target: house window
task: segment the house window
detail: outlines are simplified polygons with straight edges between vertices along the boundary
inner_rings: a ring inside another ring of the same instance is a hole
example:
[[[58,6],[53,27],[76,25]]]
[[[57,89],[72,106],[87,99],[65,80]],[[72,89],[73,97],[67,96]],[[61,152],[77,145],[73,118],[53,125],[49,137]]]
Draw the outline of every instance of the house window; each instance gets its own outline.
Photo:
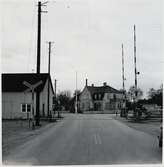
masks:
[[[101,101],[101,94],[99,94],[99,98]]]
[[[21,112],[25,113],[26,112],[31,112],[31,104],[27,104],[23,103],[22,105],[21,103]]]
[[[27,112],[31,112],[31,104],[27,104]]]
[[[22,112],[26,112],[26,104],[21,104],[21,110]]]
[[[116,94],[113,94],[113,99],[116,100]]]

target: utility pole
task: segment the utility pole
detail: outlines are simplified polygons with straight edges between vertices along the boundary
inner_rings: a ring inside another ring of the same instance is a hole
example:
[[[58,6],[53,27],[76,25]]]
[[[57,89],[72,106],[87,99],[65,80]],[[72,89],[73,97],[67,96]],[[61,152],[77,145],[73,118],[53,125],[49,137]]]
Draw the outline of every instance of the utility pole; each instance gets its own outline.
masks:
[[[39,0],[38,5],[38,29],[36,30],[38,30],[37,34],[38,32],[37,39],[37,74],[41,73],[40,72],[40,63],[41,49],[40,50],[41,42],[41,3]]]
[[[134,65],[135,79],[135,94],[134,105],[135,103],[134,111],[134,115],[136,118],[136,109],[137,97],[138,93],[137,86],[137,74],[139,74],[139,72],[137,72],[136,61],[136,29],[134,24]]]
[[[123,100],[124,104],[123,105],[125,104],[124,108],[125,107],[124,110],[125,109],[124,111],[123,109],[123,113],[121,113],[121,116],[125,115],[123,116],[125,116],[126,111],[126,98],[125,85],[124,80],[125,82],[124,71],[124,52],[123,43],[122,46],[122,78],[123,84],[122,82],[123,90]]]
[[[56,94],[57,84],[57,80],[55,78],[55,100],[56,98]]]
[[[50,86],[50,72],[51,58],[51,46],[52,42],[48,42],[49,47],[48,51],[49,49],[49,55],[48,68],[48,75],[49,73],[48,80],[48,90],[47,94],[48,92],[47,97],[47,109],[48,117],[51,117],[51,114],[49,110],[49,100]]]
[[[125,88],[124,79],[125,81],[124,74],[124,56],[123,43],[122,46],[122,76],[123,86],[122,84],[123,88],[123,92],[125,92]]]
[[[135,72],[134,70],[135,74],[135,101],[137,98],[137,74],[136,61],[136,37],[135,28],[135,24],[134,26],[134,64],[135,70],[134,68]]]
[[[54,109],[55,113],[56,113],[55,109],[56,111],[58,107],[57,96],[56,89],[57,91],[57,80],[55,78],[55,90],[54,103]],[[59,117],[59,110],[58,112],[58,119]]]
[[[37,34],[38,32],[37,37],[37,72],[36,70],[37,74],[40,74],[40,65],[41,49],[41,12],[46,12],[48,11],[43,11],[41,10],[41,6],[46,6],[47,2],[41,3],[39,0],[38,5],[38,30]],[[38,90],[36,93],[36,126],[40,126],[40,93]]]
[[[75,113],[77,113],[77,70],[76,72],[76,95],[75,93],[76,97],[75,108]]]
[[[60,107],[59,108],[60,103],[59,98],[57,102],[57,92],[56,94],[57,90],[57,80],[55,78],[55,107],[57,110],[58,119],[59,117],[60,119],[60,115],[59,111]],[[56,107],[57,105],[57,109]]]

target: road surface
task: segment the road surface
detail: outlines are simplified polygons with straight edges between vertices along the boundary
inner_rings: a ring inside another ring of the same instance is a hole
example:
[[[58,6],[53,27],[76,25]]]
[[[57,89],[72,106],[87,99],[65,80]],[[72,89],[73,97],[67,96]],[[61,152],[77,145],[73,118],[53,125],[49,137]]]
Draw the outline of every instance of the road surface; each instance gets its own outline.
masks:
[[[113,119],[111,115],[103,114],[88,115],[76,114],[67,114],[64,118],[57,123],[51,123],[45,130],[44,128],[42,133],[36,137],[19,146],[11,152],[11,154],[4,158],[4,164],[13,164],[42,165],[86,165],[95,164],[99,165],[108,164],[124,164],[161,163],[162,155],[161,151],[158,146],[158,139],[151,135],[134,129],[129,127],[122,123],[114,119]]]

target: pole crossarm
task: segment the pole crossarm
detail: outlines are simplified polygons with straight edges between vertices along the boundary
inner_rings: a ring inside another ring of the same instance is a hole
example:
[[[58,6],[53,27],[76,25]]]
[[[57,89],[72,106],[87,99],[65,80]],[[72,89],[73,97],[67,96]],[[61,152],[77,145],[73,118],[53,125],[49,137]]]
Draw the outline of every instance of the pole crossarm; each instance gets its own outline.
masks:
[[[47,6],[48,1],[41,3],[41,6]],[[48,11],[43,11],[41,10],[42,13],[48,13]]]
[[[42,3],[41,2],[41,6],[47,6],[45,5],[49,2],[47,1]]]
[[[40,11],[43,13],[48,13],[48,11]]]
[[[39,1],[37,2],[41,5],[40,6],[47,6],[48,1],[44,2]],[[37,5],[35,6],[39,6],[40,5]]]

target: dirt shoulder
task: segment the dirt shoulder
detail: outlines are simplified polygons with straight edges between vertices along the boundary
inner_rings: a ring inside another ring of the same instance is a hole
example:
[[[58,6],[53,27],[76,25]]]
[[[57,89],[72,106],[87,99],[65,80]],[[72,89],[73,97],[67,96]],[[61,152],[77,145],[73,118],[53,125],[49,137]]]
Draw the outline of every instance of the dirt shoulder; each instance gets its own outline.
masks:
[[[139,122],[135,122],[131,119],[127,119],[119,116],[115,117],[117,116],[112,117],[116,120],[117,120],[127,125],[127,126],[140,131],[147,133],[153,136],[157,136],[155,137],[159,136],[160,132],[160,127],[162,123],[159,121],[150,120]]]
[[[28,121],[24,120],[4,120],[6,121],[2,121],[2,156],[6,156],[6,155],[10,154],[10,152],[18,146],[24,143],[42,133],[48,128],[50,127],[48,126],[53,126],[55,122],[50,123],[46,121],[41,121],[41,126],[35,128],[35,130],[32,130],[32,129],[29,125]]]

